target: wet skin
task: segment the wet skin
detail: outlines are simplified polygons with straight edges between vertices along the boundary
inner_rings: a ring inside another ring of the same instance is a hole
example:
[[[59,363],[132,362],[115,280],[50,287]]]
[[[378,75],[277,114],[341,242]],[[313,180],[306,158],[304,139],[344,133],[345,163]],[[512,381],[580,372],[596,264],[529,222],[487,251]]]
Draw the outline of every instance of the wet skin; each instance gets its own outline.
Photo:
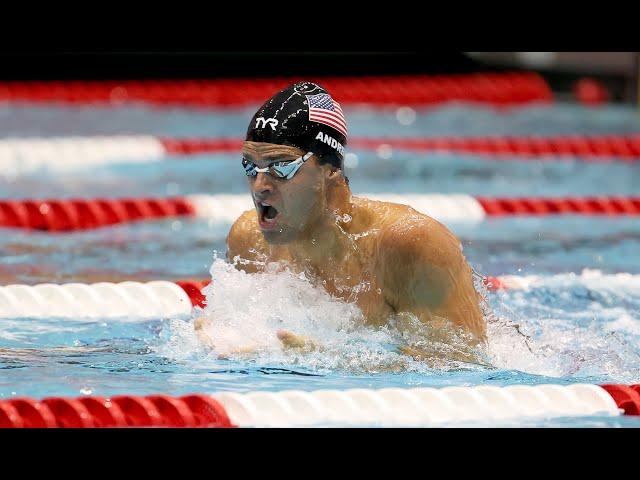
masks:
[[[260,272],[266,263],[277,262],[296,272],[303,272],[331,295],[356,304],[362,310],[366,324],[379,326],[406,315],[413,315],[436,330],[448,331],[456,327],[467,333],[470,345],[485,341],[486,326],[480,306],[481,297],[473,287],[472,271],[463,254],[460,242],[444,225],[406,205],[375,201],[353,196],[341,171],[327,164],[322,165],[313,155],[290,180],[275,178],[266,173],[247,178],[255,208],[242,214],[232,226],[227,238],[227,257],[236,267],[249,273]],[[294,147],[246,141],[242,153],[259,167],[265,167],[273,162],[294,160],[306,153]],[[277,334],[286,347],[309,346],[310,340],[282,330]],[[203,341],[212,343],[204,331],[209,320],[203,317],[196,320],[196,330]],[[404,352],[419,358],[421,353],[407,347]]]

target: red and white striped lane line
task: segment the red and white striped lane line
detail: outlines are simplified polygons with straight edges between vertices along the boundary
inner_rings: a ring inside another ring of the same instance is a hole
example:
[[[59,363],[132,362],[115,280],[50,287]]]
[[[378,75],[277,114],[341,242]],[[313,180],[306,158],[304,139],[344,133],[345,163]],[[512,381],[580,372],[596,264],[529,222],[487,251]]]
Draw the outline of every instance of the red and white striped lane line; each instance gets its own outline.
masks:
[[[16,284],[0,286],[0,319],[37,318],[93,319],[108,319],[134,322],[164,318],[187,318],[193,315],[193,307],[205,307],[206,299],[203,289],[211,280],[193,280],[169,281],[160,280],[147,282],[129,281],[116,283],[100,282],[91,284],[79,283],[56,284],[48,283],[33,285]],[[607,274],[586,270],[578,275],[572,273],[551,276],[520,276],[508,275],[484,278],[484,284],[490,292],[509,290],[527,290],[538,288],[560,289],[576,283],[588,288],[597,287],[621,292],[629,289],[633,291],[640,289],[640,276],[627,273]]]
[[[212,223],[231,224],[244,212],[254,208],[249,194],[219,194],[215,195],[195,195],[171,198],[154,198],[34,200],[0,200],[0,227],[26,228],[47,231],[67,231],[89,229],[130,222],[175,217],[196,217],[208,219]],[[460,194],[370,194],[364,193],[359,196],[377,200],[405,204],[442,222],[458,222],[471,223],[481,221],[488,217],[524,216],[583,215],[600,216],[640,216],[640,197],[576,197],[554,198],[532,197],[513,198],[477,197]]]
[[[147,136],[90,136],[85,137],[33,138],[18,138],[0,139],[0,171],[6,174],[19,175],[41,170],[63,172],[76,169],[124,163],[152,163],[162,161],[173,155],[181,156],[208,153],[229,153],[240,154],[243,141],[237,138],[216,138],[184,139]],[[549,161],[580,161],[594,163],[606,163],[615,162],[634,163],[640,160],[640,135],[604,136],[513,137],[425,138],[369,138],[357,137],[349,140],[349,147],[355,151],[364,150],[395,149],[413,152],[436,152],[460,154],[476,154],[486,159],[498,160]]]
[[[505,73],[478,73],[463,75],[436,75],[297,78],[198,80],[101,81],[0,82],[0,102],[53,102],[79,105],[99,103],[115,106],[135,102],[143,102],[158,105],[172,105],[222,107],[258,106],[276,92],[295,82],[302,80],[313,80],[324,86],[343,105],[355,104],[386,105],[428,105],[451,101],[463,101],[505,106],[539,102],[548,103],[552,101],[552,92],[543,78],[534,72],[509,72]]]
[[[37,400],[22,398],[0,400],[0,428],[30,428],[160,427],[250,427],[351,426],[434,426],[472,422],[497,423],[525,419],[564,417],[640,415],[640,385],[609,385],[574,384],[564,385],[447,387],[443,388],[399,388],[299,391],[235,393],[230,392],[172,397],[165,395],[67,398],[53,397]]]
[[[618,161],[630,163],[640,161],[640,135],[609,135],[593,136],[567,135],[566,136],[540,137],[499,136],[487,137],[449,137],[417,138],[404,137],[372,138],[360,137],[350,138],[348,145],[350,149],[361,150],[377,150],[382,147],[415,152],[431,152],[479,154],[491,159],[510,160],[571,160],[576,159],[587,162],[608,163]],[[205,138],[195,139],[157,138],[167,155],[190,155],[202,153],[240,153],[243,140],[230,138]],[[150,136],[143,141],[150,142]],[[133,159],[138,152],[132,152]],[[125,153],[119,158],[127,158]]]

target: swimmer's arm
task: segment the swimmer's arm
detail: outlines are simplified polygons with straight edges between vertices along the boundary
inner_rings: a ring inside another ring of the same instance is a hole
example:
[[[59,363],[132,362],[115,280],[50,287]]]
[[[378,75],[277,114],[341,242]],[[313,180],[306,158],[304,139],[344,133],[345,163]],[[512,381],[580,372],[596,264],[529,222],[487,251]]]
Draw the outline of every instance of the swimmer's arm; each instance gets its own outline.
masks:
[[[283,347],[287,349],[295,349],[307,352],[321,350],[320,346],[314,341],[307,336],[299,335],[287,330],[280,330],[276,333],[278,338],[282,343]]]
[[[211,320],[204,316],[202,316],[195,319],[194,324],[195,333],[199,341],[205,346],[212,349],[215,348],[214,342],[211,336],[206,332],[212,324]],[[230,355],[249,354],[254,352],[258,347],[252,344],[248,344],[227,352],[221,352],[217,355],[219,359],[228,359]]]
[[[206,331],[210,327],[211,323],[209,319],[204,316],[202,316],[195,319],[194,324],[194,329],[197,337],[200,342],[206,346],[213,347],[213,342],[211,338]]]
[[[319,349],[318,345],[308,337],[296,334],[287,330],[280,330],[275,333],[285,349],[295,349],[309,352]],[[194,328],[199,341],[206,346],[210,348],[214,348],[213,340],[206,331],[211,325],[211,320],[201,315],[194,322]],[[249,344],[229,352],[220,354],[219,358],[226,358],[230,355],[245,354],[254,352],[258,347]]]
[[[245,271],[247,273],[255,273],[262,270],[262,263],[259,258],[264,249],[264,240],[258,228],[256,214],[255,210],[251,210],[245,212],[235,221],[230,230],[226,239],[227,249],[226,257],[228,261],[234,265],[237,269]]]
[[[447,228],[433,219],[418,221],[409,228],[404,224],[395,228],[390,228],[381,239],[381,247],[380,255],[383,260],[383,280],[387,300],[397,313],[404,312],[414,314],[423,322],[435,327],[445,329],[450,322],[457,326],[462,327],[478,339],[484,339],[485,325],[479,305],[479,297],[473,285],[471,269],[463,255],[460,242]]]

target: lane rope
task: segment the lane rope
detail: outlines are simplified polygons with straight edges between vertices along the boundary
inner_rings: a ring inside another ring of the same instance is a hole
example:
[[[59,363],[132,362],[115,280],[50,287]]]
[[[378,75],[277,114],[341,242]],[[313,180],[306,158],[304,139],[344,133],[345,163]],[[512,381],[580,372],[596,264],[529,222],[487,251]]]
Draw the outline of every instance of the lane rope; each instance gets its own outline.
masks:
[[[34,285],[16,284],[0,286],[0,318],[54,318],[77,319],[108,319],[126,321],[135,321],[168,318],[187,318],[191,316],[193,307],[204,307],[207,299],[202,291],[211,281],[206,279],[198,280],[191,279],[172,281],[159,280],[146,282],[137,281],[59,284],[47,283]],[[506,275],[484,277],[483,282],[489,292],[497,292],[543,288],[560,291],[569,281],[586,287],[598,287],[618,291],[640,288],[640,276],[627,273],[606,274],[596,271],[585,271],[579,276],[572,274],[557,275],[550,277],[535,275],[524,276]]]
[[[37,138],[14,138],[0,139],[0,168],[5,175],[21,175],[39,171],[64,172],[77,169],[118,164],[134,164],[159,162],[168,159],[181,159],[186,156],[227,153],[240,155],[243,142],[240,138],[168,138],[140,135]],[[350,138],[348,147],[352,151],[390,151],[397,150],[418,153],[441,153],[478,155],[482,158],[497,161],[576,161],[594,163],[608,163],[617,162],[633,164],[640,160],[640,135],[602,136],[521,137],[421,138]]]
[[[243,213],[254,208],[249,194],[218,194],[160,198],[129,198],[0,200],[0,227],[9,227],[56,232],[92,229],[110,225],[167,218],[196,217],[207,219],[212,223],[231,224]],[[582,215],[598,216],[640,216],[640,197],[572,197],[556,198],[534,197],[477,197],[461,194],[384,194],[364,193],[358,195],[369,199],[409,205],[418,211],[443,222],[479,222],[488,217],[523,216]]]
[[[14,398],[0,401],[0,428],[25,428],[168,427],[281,427],[342,425],[351,426],[435,426],[468,422],[497,422],[529,418],[547,419],[561,417],[640,415],[640,385],[609,385],[574,384],[570,385],[527,385],[429,388],[403,388],[365,389],[263,392],[259,391],[246,393],[224,392],[173,397],[165,395],[66,398],[51,397],[41,400]]]
[[[172,105],[218,107],[258,106],[274,93],[297,81],[304,80],[313,80],[326,87],[341,104],[398,105],[429,105],[452,101],[472,102],[500,106],[520,105],[535,102],[548,103],[552,101],[552,92],[544,79],[536,72],[508,72],[504,73],[478,73],[462,75],[418,75],[342,77],[249,79],[181,80],[111,81],[25,81],[0,82],[0,102],[62,103],[75,105],[98,104],[113,106],[125,105],[134,102],[142,102],[157,105]]]

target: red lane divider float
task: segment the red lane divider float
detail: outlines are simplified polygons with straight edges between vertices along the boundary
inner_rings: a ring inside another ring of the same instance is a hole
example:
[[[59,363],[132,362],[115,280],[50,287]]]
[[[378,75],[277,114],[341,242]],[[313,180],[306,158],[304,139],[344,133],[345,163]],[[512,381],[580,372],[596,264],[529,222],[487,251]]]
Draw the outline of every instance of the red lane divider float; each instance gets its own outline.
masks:
[[[90,229],[104,226],[141,220],[179,216],[187,216],[194,215],[194,208],[187,200],[180,198],[154,199],[146,199],[97,199],[85,200],[81,199],[59,200],[6,200],[0,201],[0,226],[52,231],[64,231]]]
[[[206,286],[212,281],[209,280],[182,280],[174,282],[183,289],[188,296],[191,302],[194,307],[204,307],[206,304],[206,296],[202,293],[202,289]]]
[[[631,415],[636,416],[640,415],[640,384],[632,385],[631,386],[612,384],[600,385],[604,389],[610,394],[615,401],[618,407],[623,409],[626,415]]]
[[[575,197],[559,198],[505,198],[475,197],[488,216],[506,216],[521,215],[542,216],[568,214],[599,215],[617,216],[626,215],[640,215],[640,197],[589,197],[579,198]]]
[[[483,137],[461,138],[406,138],[372,139],[355,138],[348,143],[351,148],[358,148],[377,149],[384,145],[400,149],[418,152],[438,151],[456,153],[468,153],[485,155],[494,159],[519,157],[540,159],[546,157],[554,159],[576,157],[584,161],[608,162],[618,159],[625,161],[636,161],[640,156],[640,134],[630,136],[601,136],[593,137],[573,136],[551,137]]]
[[[109,225],[162,218],[195,216],[225,223],[233,222],[243,212],[253,207],[249,195],[196,195],[188,197],[166,198],[87,199],[51,200],[0,200],[0,226],[48,231],[66,231],[90,229]],[[587,197],[541,198],[532,197],[516,198],[475,197],[464,195],[439,195],[435,194],[415,195],[365,194],[361,196],[380,200],[406,204],[441,221],[477,221],[489,216],[534,216],[567,215],[634,216],[640,215],[640,197]]]
[[[396,76],[344,77],[251,79],[131,81],[5,82],[0,83],[0,101],[61,102],[74,104],[103,103],[119,105],[129,102],[144,102],[159,105],[213,106],[218,107],[259,105],[277,91],[298,80],[313,80],[323,85],[343,104],[404,105],[426,105],[452,101],[464,101],[494,104],[498,106],[515,105],[533,102],[552,102],[552,92],[542,76],[532,72],[517,72],[512,73],[480,73],[464,75],[428,76],[424,75]]]
[[[632,162],[640,159],[640,135],[618,136],[585,136],[533,137],[477,137],[459,138],[447,137],[425,138],[353,138],[349,139],[349,148],[357,150],[377,150],[381,147],[417,152],[438,152],[479,154],[495,159],[511,159],[515,157],[539,160],[539,157],[552,159],[567,158],[578,158],[583,161],[600,162],[610,162],[616,160]],[[167,154],[178,155],[187,155],[203,153],[240,153],[243,143],[242,139],[179,139],[159,138]]]
[[[135,427],[209,427],[228,428],[233,426],[224,408],[209,395],[187,395],[175,398],[165,395],[137,396],[122,395],[110,398],[94,397],[64,398],[60,397],[46,398],[40,401],[24,398],[0,400],[0,428],[56,428]]]
[[[492,387],[448,387],[440,389],[426,388],[391,388],[376,390],[355,389],[340,391],[333,390],[237,393],[223,392],[211,395],[188,395],[175,398],[167,395],[99,397],[82,397],[76,398],[50,397],[39,401],[26,398],[0,400],[0,428],[35,428],[158,427],[202,427],[227,428],[237,426],[287,426],[322,424],[329,421],[354,425],[374,422],[389,426],[414,423],[425,425],[456,421],[499,420],[508,418],[607,415],[640,415],[640,385],[603,385],[575,384],[566,386],[551,385]]]
[[[226,138],[214,138],[186,139],[164,138],[158,138],[167,154],[172,155],[190,155],[204,153],[240,153],[244,142],[244,139]]]

